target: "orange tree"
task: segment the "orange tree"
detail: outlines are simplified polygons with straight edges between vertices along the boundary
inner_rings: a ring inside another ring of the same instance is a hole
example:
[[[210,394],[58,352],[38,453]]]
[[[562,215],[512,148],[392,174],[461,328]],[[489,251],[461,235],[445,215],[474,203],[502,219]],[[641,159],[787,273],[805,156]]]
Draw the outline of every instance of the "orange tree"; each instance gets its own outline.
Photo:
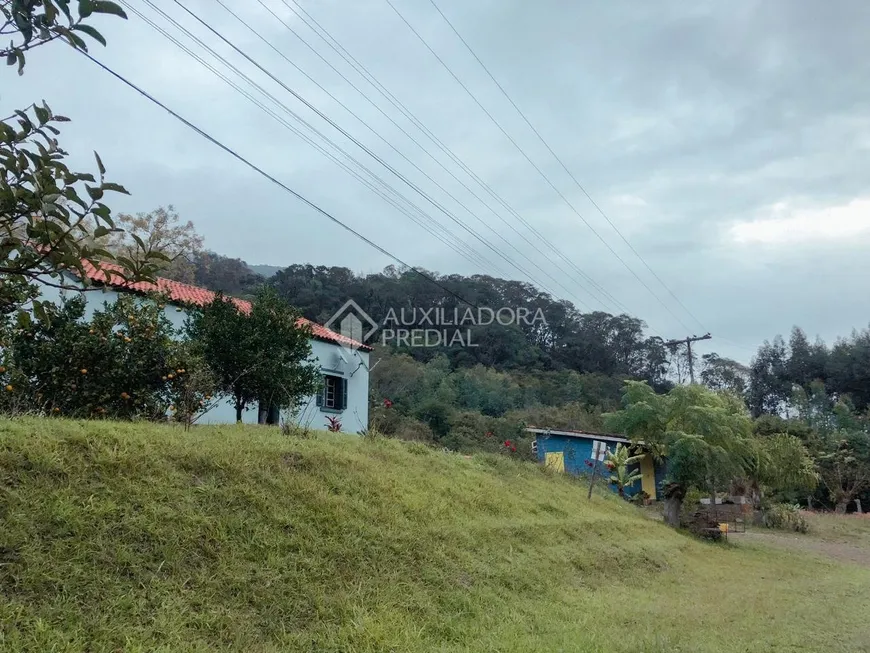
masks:
[[[124,296],[96,311],[90,320],[85,320],[86,304],[80,296],[57,305],[45,304],[45,317],[36,317],[25,328],[8,322],[5,332],[0,379],[4,387],[3,402],[8,407],[73,417],[162,418],[184,386],[180,380],[195,369],[188,347],[176,341],[176,333],[156,302]]]

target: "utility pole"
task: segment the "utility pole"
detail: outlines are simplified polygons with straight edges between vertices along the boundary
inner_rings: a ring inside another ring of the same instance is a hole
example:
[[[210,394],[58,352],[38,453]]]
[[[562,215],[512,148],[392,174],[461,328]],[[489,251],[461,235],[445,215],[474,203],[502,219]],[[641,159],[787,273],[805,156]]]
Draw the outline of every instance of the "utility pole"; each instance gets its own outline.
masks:
[[[667,346],[675,346],[685,344],[687,348],[687,354],[690,378],[690,381],[693,385],[695,382],[693,364],[693,358],[691,345],[694,342],[711,339],[711,335],[709,332],[702,336],[689,336],[684,339],[670,340],[663,343]]]

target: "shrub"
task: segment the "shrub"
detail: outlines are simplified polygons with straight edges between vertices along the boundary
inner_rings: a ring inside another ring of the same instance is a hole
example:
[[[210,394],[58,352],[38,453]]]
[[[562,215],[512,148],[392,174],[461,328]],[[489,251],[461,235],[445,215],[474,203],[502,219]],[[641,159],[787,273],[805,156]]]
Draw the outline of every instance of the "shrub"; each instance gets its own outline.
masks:
[[[185,400],[183,413],[188,420],[194,407],[208,391],[199,378],[199,368],[190,349],[175,340],[175,331],[157,303],[125,296],[95,312],[89,322],[84,319],[86,306],[81,296],[63,302],[58,306],[45,303],[43,314],[23,328],[5,327],[2,380],[13,389],[7,393],[4,408],[74,417],[90,417],[164,419],[170,406]],[[198,379],[197,387],[201,392],[191,393],[184,377],[195,372]]]
[[[437,438],[444,438],[450,430],[453,410],[450,406],[442,402],[435,400],[430,400],[421,405],[416,412],[415,417],[428,425]]]
[[[773,529],[789,530],[801,533],[806,533],[810,531],[809,523],[803,514],[799,505],[781,503],[779,504],[773,504],[764,511],[762,522],[765,527]]]
[[[692,515],[700,509],[703,494],[700,490],[693,488],[687,491],[681,507],[681,521],[685,521]]]
[[[419,442],[429,444],[434,443],[435,436],[431,428],[427,424],[408,417],[401,419],[391,437],[398,439],[413,442]]]
[[[176,368],[174,377],[166,382],[166,391],[172,403],[170,409],[175,420],[182,423],[186,430],[204,414],[213,408],[222,397],[217,390],[217,378],[201,356],[196,351],[196,343],[182,342],[173,345],[179,360],[185,360],[184,367]]]
[[[280,430],[282,435],[288,437],[294,437],[302,439],[309,439],[314,437],[314,434],[310,427],[306,425],[300,425],[290,416],[284,416],[280,422]]]

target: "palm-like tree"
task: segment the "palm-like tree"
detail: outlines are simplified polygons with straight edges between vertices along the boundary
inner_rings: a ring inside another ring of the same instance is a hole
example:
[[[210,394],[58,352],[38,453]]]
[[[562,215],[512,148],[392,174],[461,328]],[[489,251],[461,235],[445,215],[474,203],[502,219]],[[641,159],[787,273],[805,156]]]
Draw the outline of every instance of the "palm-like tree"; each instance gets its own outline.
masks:
[[[610,483],[616,486],[620,497],[625,497],[625,488],[630,487],[643,478],[639,468],[629,472],[629,466],[639,464],[644,455],[630,455],[629,447],[619,443],[613,452],[607,451],[605,465],[609,470],[611,474],[609,479]]]

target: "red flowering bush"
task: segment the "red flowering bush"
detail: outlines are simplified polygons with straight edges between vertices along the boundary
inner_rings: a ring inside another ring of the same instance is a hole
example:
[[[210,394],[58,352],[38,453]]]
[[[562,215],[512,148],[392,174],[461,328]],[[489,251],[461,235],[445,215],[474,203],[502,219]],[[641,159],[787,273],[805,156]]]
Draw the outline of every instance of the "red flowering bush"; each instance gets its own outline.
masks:
[[[339,418],[330,416],[327,416],[327,420],[326,425],[328,431],[333,432],[340,432],[342,428],[342,424]]]
[[[388,409],[392,407],[393,403],[389,398],[385,398],[382,403],[384,407]]]

